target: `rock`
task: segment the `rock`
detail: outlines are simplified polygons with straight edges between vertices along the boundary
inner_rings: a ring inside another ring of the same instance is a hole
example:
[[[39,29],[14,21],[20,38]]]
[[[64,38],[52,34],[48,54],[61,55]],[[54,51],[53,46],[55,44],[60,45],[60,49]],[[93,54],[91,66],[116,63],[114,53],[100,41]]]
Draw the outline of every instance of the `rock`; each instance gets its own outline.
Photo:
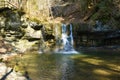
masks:
[[[40,40],[41,36],[41,31],[37,31],[33,32],[31,35],[30,33],[30,37],[35,38],[39,38]]]
[[[6,53],[7,51],[8,50],[4,48],[0,48],[0,53]]]
[[[4,53],[11,52],[13,47],[10,43],[6,42],[1,38],[0,39],[0,53]]]
[[[5,72],[6,74],[6,69],[7,69],[6,65],[4,63],[0,63],[0,77],[4,75]]]
[[[36,38],[40,38],[42,35],[41,30],[37,31],[39,30],[36,31],[32,28],[29,26],[25,29],[26,35],[27,37]]]
[[[39,30],[44,26],[40,24],[39,24],[36,22],[30,22],[30,26],[35,30]]]
[[[77,12],[75,11],[79,11],[80,8],[79,5],[73,4],[62,4],[64,5],[54,6],[52,7],[52,11],[54,16],[58,16],[57,17],[62,15],[65,16],[69,16],[71,14]]]
[[[16,53],[12,53],[10,54],[4,54],[0,55],[0,59],[1,58],[3,62],[5,62],[12,59],[13,58],[17,55]]]
[[[31,42],[30,42],[27,40],[21,40],[14,45],[18,50],[18,51],[23,53],[24,52],[27,50],[31,49],[32,47],[36,42],[37,41]]]
[[[5,63],[0,63],[0,79],[3,80],[28,80],[23,76],[22,75],[22,74],[18,72],[16,72],[11,68],[6,66]],[[5,77],[5,75],[6,75],[6,76]]]
[[[0,28],[6,27],[5,26],[5,17],[1,16],[0,17]]]

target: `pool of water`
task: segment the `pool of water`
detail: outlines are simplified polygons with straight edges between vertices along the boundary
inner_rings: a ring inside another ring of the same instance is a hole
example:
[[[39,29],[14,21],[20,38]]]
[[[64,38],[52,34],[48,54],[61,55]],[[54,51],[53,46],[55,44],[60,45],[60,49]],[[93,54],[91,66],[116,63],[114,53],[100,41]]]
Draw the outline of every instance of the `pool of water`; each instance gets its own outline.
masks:
[[[27,71],[28,73],[27,75],[33,80],[119,80],[120,78],[120,58],[120,54],[116,53],[103,53],[95,52],[91,53],[69,54],[39,54],[36,52],[28,52],[21,56],[22,57],[18,56],[14,58],[14,59],[10,61],[8,65],[11,66],[15,65],[17,62],[18,71],[23,72]]]

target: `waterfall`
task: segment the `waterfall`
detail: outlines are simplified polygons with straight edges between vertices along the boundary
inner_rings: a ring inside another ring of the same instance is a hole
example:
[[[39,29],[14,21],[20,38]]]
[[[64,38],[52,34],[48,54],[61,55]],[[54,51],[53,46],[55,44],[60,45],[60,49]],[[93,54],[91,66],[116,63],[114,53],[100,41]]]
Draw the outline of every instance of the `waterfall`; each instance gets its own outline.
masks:
[[[58,53],[64,53],[69,54],[74,53],[79,53],[76,51],[75,50],[73,47],[73,39],[72,28],[72,24],[70,24],[68,32],[71,34],[67,34],[67,29],[68,29],[66,25],[67,24],[62,24],[62,39],[61,37],[63,47],[61,48],[63,49],[59,49]]]
[[[72,24],[70,24],[70,34],[71,32],[70,36],[71,40],[71,45],[73,45],[73,40],[72,29]]]
[[[67,39],[68,35],[67,37],[66,30],[66,25],[64,23],[62,26],[62,38],[63,46],[64,46],[68,43],[69,43]]]

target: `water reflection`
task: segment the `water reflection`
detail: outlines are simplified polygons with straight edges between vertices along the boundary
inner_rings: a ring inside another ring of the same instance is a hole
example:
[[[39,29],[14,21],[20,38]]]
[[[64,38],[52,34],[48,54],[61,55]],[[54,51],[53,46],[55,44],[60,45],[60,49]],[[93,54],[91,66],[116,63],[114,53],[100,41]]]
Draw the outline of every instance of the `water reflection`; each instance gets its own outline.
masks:
[[[60,66],[58,68],[61,74],[60,80],[72,80],[74,73],[74,62],[71,58],[70,60],[70,55],[61,55],[63,56],[59,59],[61,60],[57,60],[57,64]]]
[[[14,65],[16,62],[17,61],[19,65],[19,71],[23,71],[24,70],[28,71],[28,73],[31,79],[34,80],[119,80],[120,78],[120,62],[119,64],[120,59],[120,57],[119,59],[120,54],[104,53],[94,53],[94,54],[89,52],[89,54],[68,54],[70,55],[66,54],[46,54],[30,53],[26,54],[21,58],[19,57],[15,59],[7,63]],[[15,62],[11,62],[13,61]]]
[[[73,78],[75,70],[74,72],[74,62],[71,58],[70,59],[71,55],[57,54],[40,54],[42,55],[38,54],[32,54],[34,55],[30,58],[32,59],[29,59],[29,65],[27,67],[28,72],[30,73],[30,78],[31,76],[32,80],[74,80]]]

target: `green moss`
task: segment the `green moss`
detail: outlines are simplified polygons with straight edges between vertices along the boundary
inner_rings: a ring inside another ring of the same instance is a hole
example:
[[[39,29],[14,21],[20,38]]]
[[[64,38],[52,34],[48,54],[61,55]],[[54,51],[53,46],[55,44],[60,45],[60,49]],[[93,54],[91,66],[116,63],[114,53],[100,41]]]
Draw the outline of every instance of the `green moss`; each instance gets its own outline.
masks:
[[[95,13],[91,18],[93,20],[97,20],[99,15],[99,13]]]
[[[107,0],[103,0],[105,1],[102,1],[98,4],[97,5],[97,6],[99,10],[95,13],[92,15],[91,19],[94,20],[98,20],[102,22],[104,24],[108,23],[110,21],[112,12],[113,4],[111,0],[106,1]]]
[[[36,18],[30,18],[30,20],[34,22],[41,23],[41,21]]]

